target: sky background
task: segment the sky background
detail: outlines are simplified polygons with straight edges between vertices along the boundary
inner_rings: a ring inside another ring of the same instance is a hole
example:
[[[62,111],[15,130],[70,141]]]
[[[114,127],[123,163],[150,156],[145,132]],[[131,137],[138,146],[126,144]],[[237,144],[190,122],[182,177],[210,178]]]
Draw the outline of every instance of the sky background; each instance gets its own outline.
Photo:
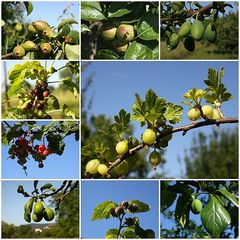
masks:
[[[169,102],[177,104],[184,100],[183,96],[185,92],[195,87],[200,88],[205,88],[204,80],[207,79],[208,68],[214,68],[218,70],[223,66],[225,72],[222,83],[226,84],[227,89],[235,97],[231,100],[222,104],[222,112],[227,117],[238,117],[238,61],[186,61],[136,62],[131,61],[117,62],[98,61],[90,64],[86,71],[82,72],[82,82],[83,88],[87,76],[94,73],[93,82],[86,94],[86,104],[93,97],[91,109],[88,109],[88,116],[103,114],[113,119],[123,107],[128,112],[132,113],[131,106],[135,100],[135,93],[138,93],[143,99],[149,88],[153,89],[159,97],[163,97]],[[201,131],[207,134],[211,133],[215,126],[209,126],[190,131],[183,137],[181,133],[176,133],[170,143],[166,151],[165,157],[167,161],[164,170],[168,172],[167,177],[173,177],[178,178],[183,176],[185,172],[185,166],[183,162],[180,164],[178,158],[183,159],[185,149],[189,149],[192,140],[194,135]],[[135,130],[133,135],[139,139],[145,128],[141,128],[139,123],[132,121]],[[183,126],[191,123],[187,118],[187,112],[190,108],[184,105],[183,116],[182,122],[175,126]],[[227,129],[236,127],[236,124],[221,125],[220,129]]]
[[[34,189],[33,185],[33,181],[2,181],[2,212],[1,210],[2,217],[2,221],[4,221],[10,224],[11,223],[15,225],[28,224],[24,219],[24,206],[25,204],[30,198],[25,197],[21,194],[17,193],[17,189],[19,185],[23,186],[25,191],[29,193],[31,193]],[[62,185],[62,181],[39,181],[38,186],[40,187],[45,184],[49,183],[53,184],[53,187],[58,188]],[[49,204],[48,197],[45,202],[47,206]],[[43,219],[40,223],[49,223]],[[54,219],[51,223],[55,223]]]
[[[159,234],[159,189],[158,181],[82,181],[81,186],[81,238],[104,238],[107,231],[112,228],[117,228],[119,223],[116,218],[105,219],[101,220],[91,221],[91,218],[94,208],[104,201],[109,200],[117,203],[118,204],[124,201],[135,200],[139,200],[147,204],[151,207],[150,211],[144,213],[140,213],[136,214],[140,221],[140,226],[144,229],[153,229],[155,233],[155,237],[158,238]]]
[[[21,166],[17,163],[17,159],[12,160],[8,158],[9,154],[8,155],[9,146],[2,145],[2,178],[7,179],[57,179],[74,178],[79,179],[79,142],[76,141],[74,135],[71,135],[64,138],[65,145],[65,149],[62,155],[60,156],[56,154],[50,154],[43,162],[45,167],[41,168],[38,168],[38,164],[35,160],[30,157],[26,165],[27,167],[28,176],[26,176]],[[47,125],[50,123],[46,121],[44,122],[38,121],[39,126],[43,124]],[[39,145],[43,142],[38,141],[34,141],[34,145]],[[47,142],[45,138],[45,145]]]
[[[36,1],[32,1],[33,6],[33,10],[31,14],[28,16],[25,15],[25,19],[26,19],[28,23],[31,23],[32,21],[43,20],[48,22],[50,26],[52,26],[57,27],[61,21],[61,19],[70,18],[72,18],[73,17],[69,14],[72,13],[77,21],[79,21],[79,12],[80,6],[79,2],[69,1],[70,2],[64,1],[41,1],[43,2]],[[72,28],[76,30],[79,30],[79,25],[77,24],[72,24]],[[63,11],[68,7],[68,11],[63,15]],[[60,20],[59,18],[60,16],[62,16]]]

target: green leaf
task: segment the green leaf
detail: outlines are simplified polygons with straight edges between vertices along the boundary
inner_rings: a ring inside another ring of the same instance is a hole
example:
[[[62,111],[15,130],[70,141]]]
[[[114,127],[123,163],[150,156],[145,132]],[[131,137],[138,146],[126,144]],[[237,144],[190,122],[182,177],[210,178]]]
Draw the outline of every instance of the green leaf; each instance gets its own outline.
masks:
[[[114,116],[114,118],[116,122],[117,123],[122,125],[123,126],[127,126],[130,122],[130,113],[128,113],[123,109],[122,108],[119,112],[119,115],[118,116]]]
[[[129,3],[123,2],[113,2],[111,3],[110,4],[110,5],[108,9],[108,17],[110,18],[121,17],[132,12],[133,9]]]
[[[91,31],[87,25],[85,24],[81,24],[81,32],[87,32]]]
[[[175,200],[177,196],[176,192],[172,191],[170,191],[166,189],[167,190],[161,191],[161,212],[162,212],[171,206]]]
[[[121,238],[126,239],[127,238],[136,239],[136,235],[134,231],[133,232],[133,228],[126,228],[121,234]]]
[[[118,229],[109,229],[106,233],[105,238],[108,239],[117,239],[118,235]]]
[[[67,19],[63,19],[59,25],[58,26],[58,31],[64,27],[65,25],[78,24],[77,20],[73,18],[69,18]]]
[[[207,204],[203,210],[201,212],[201,220],[203,225],[206,230],[211,236],[215,238],[219,238],[221,233],[222,233],[231,222],[231,218],[228,212],[221,204],[216,197],[211,194],[209,196],[209,200]]]
[[[73,92],[73,93],[76,98],[79,94],[79,86],[72,81],[71,78],[66,78],[68,79],[64,78],[66,79],[62,80],[63,84],[64,85],[68,87],[71,92]]]
[[[60,39],[64,36],[66,36],[70,33],[71,29],[69,25],[68,24],[64,26],[63,26],[62,30],[58,33],[57,37]]]
[[[72,117],[70,118],[77,119],[78,117],[78,115],[74,112],[73,112],[65,103],[63,107],[63,113],[68,117]]]
[[[97,2],[82,2],[81,5],[81,18],[82,20],[91,21],[98,21],[105,20],[106,18],[103,14],[99,3]]]
[[[53,184],[48,183],[44,185],[39,189],[42,191],[47,189],[51,189],[52,185]]]
[[[92,216],[92,221],[96,220],[100,220],[105,218],[106,219],[110,218],[111,214],[111,210],[112,208],[116,208],[118,205],[115,203],[111,201],[105,201],[101,203],[94,209]]]
[[[159,38],[159,27],[158,23],[159,21],[159,17],[155,10],[154,12],[152,8],[152,11],[149,11],[144,14],[140,19],[137,26],[137,31],[139,38],[140,38],[147,41],[150,40],[158,40]]]
[[[182,117],[182,115],[183,107],[179,105],[176,105],[171,103],[167,103],[166,108],[166,110],[164,114],[165,119],[169,121],[170,123],[175,124],[181,121]]]
[[[239,203],[237,198],[225,188],[226,189],[221,189],[216,191],[216,193],[219,193],[224,197],[231,202],[236,206],[237,206],[237,208]]]
[[[145,45],[138,43],[135,41],[131,43],[131,44],[128,48],[124,56],[125,61],[127,59],[135,60],[139,59],[141,60],[148,59],[152,59],[152,50]]]
[[[146,204],[138,200],[132,200],[128,202],[130,203],[128,204],[131,204],[137,206],[137,211],[135,212],[146,212],[150,210],[150,209],[149,205]]]
[[[96,58],[103,59],[112,59],[114,60],[119,59],[119,55],[112,51],[108,49],[99,49],[97,52]]]
[[[47,99],[47,105],[50,106],[55,109],[59,109],[60,107],[58,100],[54,95],[50,95]]]
[[[146,109],[149,111],[153,110],[151,109],[154,108],[157,98],[158,98],[154,91],[151,89],[150,88],[146,94],[145,101],[146,99]]]
[[[80,47],[79,45],[74,45],[66,44],[65,46],[65,50],[67,59],[72,60],[78,60],[80,57],[79,53]]]
[[[33,10],[33,7],[32,2],[29,1],[25,1],[23,2],[26,8],[27,12],[27,16],[30,15]]]
[[[176,204],[175,215],[175,217],[176,221],[180,223],[180,224],[183,228],[187,225],[189,221],[190,203],[190,198],[188,196],[182,195],[183,196],[179,196]]]

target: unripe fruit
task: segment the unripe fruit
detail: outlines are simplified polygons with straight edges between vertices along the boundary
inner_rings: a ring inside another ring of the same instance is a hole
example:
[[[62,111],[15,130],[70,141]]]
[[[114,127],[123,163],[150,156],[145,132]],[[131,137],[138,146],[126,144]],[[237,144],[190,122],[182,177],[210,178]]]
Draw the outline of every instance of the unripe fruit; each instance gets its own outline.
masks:
[[[40,222],[42,220],[43,216],[42,214],[38,215],[34,213],[32,215],[32,220],[35,222]]]
[[[97,167],[99,168],[97,169],[99,174],[103,175],[103,176],[107,174],[108,170],[108,168],[105,164],[101,164]]]
[[[123,207],[119,206],[115,209],[115,214],[118,216],[122,215],[124,212],[124,211]]]
[[[33,22],[33,26],[37,31],[41,32],[46,29],[49,29],[50,27],[48,23],[44,21],[41,20]]]
[[[169,46],[170,44],[170,49],[173,50],[173,49],[177,48],[177,47],[179,43],[179,37],[177,33],[172,33],[168,41]]]
[[[213,108],[209,105],[205,105],[201,107],[203,114],[208,118],[212,118],[213,112]]]
[[[52,29],[48,28],[49,29],[44,29],[42,34],[44,38],[48,39],[49,41],[54,35],[54,31]]]
[[[128,146],[127,142],[123,140],[124,141],[119,142],[116,146],[116,150],[119,155],[122,155],[128,151]]]
[[[221,119],[222,117],[221,113],[220,112],[217,108],[214,108],[213,111],[212,115],[212,119],[217,120]]]
[[[40,43],[40,48],[43,54],[50,54],[52,52],[52,48],[50,44],[48,43],[42,43],[41,45]]]
[[[16,46],[13,50],[13,56],[17,58],[21,58],[21,57],[25,56],[25,49],[21,46]]]
[[[201,114],[200,110],[196,107],[191,108],[188,112],[187,115],[187,117],[190,119],[188,120],[194,121],[198,120],[200,118]]]
[[[34,213],[38,215],[42,214],[44,210],[44,208],[43,204],[39,201],[37,201],[34,205]]]
[[[120,24],[117,30],[116,34],[119,40],[123,41],[128,42],[133,40],[135,35],[134,32],[134,27],[132,25],[124,24]]]
[[[51,208],[47,207],[46,207],[43,213],[43,216],[46,221],[52,221],[54,218],[54,212]]]
[[[204,26],[202,22],[198,20],[195,20],[192,25],[191,28],[191,33],[192,37],[196,40],[198,40],[202,39],[203,36],[205,31]]]
[[[121,41],[118,39],[114,39],[113,41],[113,45],[116,51],[120,53],[122,53],[126,52],[126,51],[128,47],[128,43]]]
[[[155,130],[151,129],[146,129],[143,134],[142,137],[143,142],[148,145],[152,145],[155,141],[157,137],[157,134]]]
[[[214,104],[216,107],[220,107],[221,105],[221,104],[217,99],[216,101],[215,99]]]
[[[25,42],[21,45],[25,50],[26,51],[31,51],[35,49],[36,48],[36,44],[32,41],[29,40]]]
[[[116,174],[116,175],[121,176],[127,175],[129,169],[128,164],[129,163],[125,160],[122,162],[114,168],[114,170]]]
[[[185,38],[183,42],[185,49],[191,52],[193,52],[195,49],[195,42],[192,36],[189,36]]]
[[[37,112],[37,116],[40,118],[42,118],[44,116],[44,112],[42,110],[38,110]]]
[[[154,151],[150,153],[149,157],[149,161],[153,166],[157,166],[161,161],[161,157],[159,153],[156,151]]]
[[[33,24],[30,24],[28,27],[28,31],[33,34],[36,34],[37,32],[38,31],[34,28]]]
[[[18,32],[21,32],[23,29],[23,27],[21,23],[17,23],[15,26],[15,30]]]
[[[191,30],[191,22],[189,21],[187,21],[183,23],[178,32],[178,35],[181,37],[183,37],[187,35]]]
[[[92,160],[91,160],[87,163],[86,168],[86,172],[90,173],[91,174],[96,174],[98,171],[98,166],[100,165],[100,161],[98,159],[94,159]]]
[[[209,23],[207,27],[206,28],[204,36],[205,39],[212,43],[216,40],[217,36],[217,30],[215,26],[210,23]]]
[[[30,223],[31,221],[31,215],[26,213],[24,213],[24,217],[25,221],[26,221]]]
[[[103,24],[101,28],[101,36],[106,40],[113,40],[116,34],[117,29],[115,25],[112,23],[108,22],[108,23]]]
[[[50,67],[48,70],[49,73],[52,74],[56,72],[57,71],[54,67]]]
[[[199,214],[201,212],[202,208],[202,204],[200,200],[196,199],[194,199],[191,204],[191,211],[195,214]]]

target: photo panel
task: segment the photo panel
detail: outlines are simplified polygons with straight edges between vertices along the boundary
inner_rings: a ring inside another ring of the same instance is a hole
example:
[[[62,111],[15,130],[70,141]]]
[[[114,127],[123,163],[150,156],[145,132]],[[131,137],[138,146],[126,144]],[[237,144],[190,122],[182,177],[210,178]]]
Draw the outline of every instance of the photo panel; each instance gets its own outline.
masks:
[[[159,238],[159,188],[159,181],[125,181],[121,180],[115,181],[93,181],[83,180],[81,184],[81,238],[88,239],[110,238],[115,239],[120,238]]]
[[[3,81],[2,88],[2,118],[5,119],[79,119],[79,96],[80,86],[79,65],[79,61],[20,61],[22,62],[16,61],[6,61],[2,62],[2,77]]]
[[[1,154],[2,158],[2,179],[8,179],[64,179],[79,178],[79,122],[75,121],[53,121],[2,121],[2,150]]]
[[[238,45],[239,39],[238,31],[239,5],[237,1],[228,1],[224,2],[216,1],[207,1],[203,2],[193,1],[162,1],[161,4],[160,16],[161,40],[161,59],[238,59]]]
[[[42,181],[36,180],[32,180],[26,181],[22,180],[8,181],[3,180],[2,183],[2,209],[1,213],[2,219],[2,233],[1,238],[42,238],[48,238],[79,238],[79,180],[63,180],[65,181],[47,180]]]
[[[165,239],[182,238],[186,239],[210,238],[217,239],[221,238],[228,239],[238,238],[239,230],[238,220],[239,216],[238,211],[239,181],[235,180],[185,180],[187,181],[179,180],[167,181],[163,180],[161,183],[161,189],[160,198],[161,208],[160,223],[161,221],[160,237]]]
[[[81,1],[81,59],[89,59],[122,60],[146,60],[159,59],[159,2],[155,1],[139,1],[133,2],[121,1],[100,1],[96,2],[86,1]]]
[[[63,59],[76,60],[80,60],[79,33],[79,18],[80,3],[77,1],[67,2],[69,1],[35,1],[31,2],[27,1],[3,1],[2,4],[2,59],[23,59],[27,60],[32,59],[54,59],[58,60]]]
[[[215,62],[211,61],[197,62],[192,61],[178,62],[162,61],[158,62],[93,62],[89,63],[83,62],[84,69],[82,73],[82,89],[84,89],[82,101],[82,116],[81,137],[82,141],[81,156],[82,178],[136,178],[141,179],[148,178],[221,179],[238,179],[238,173],[238,97],[238,62],[220,61]]]

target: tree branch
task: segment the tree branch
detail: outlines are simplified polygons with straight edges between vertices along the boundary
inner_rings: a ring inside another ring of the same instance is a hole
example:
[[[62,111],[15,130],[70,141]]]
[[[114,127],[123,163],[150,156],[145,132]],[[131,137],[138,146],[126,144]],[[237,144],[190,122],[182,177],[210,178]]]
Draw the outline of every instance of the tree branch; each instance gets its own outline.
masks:
[[[212,9],[213,7],[213,3],[209,4],[208,5],[197,10],[189,9],[187,12],[187,17],[185,18],[188,18],[197,13],[202,13],[202,14]],[[174,21],[178,21],[180,19],[176,18],[166,17],[164,18],[160,18],[160,22],[164,24],[165,23],[170,21],[170,22]]]
[[[210,119],[199,122],[194,122],[191,124],[185,126],[179,127],[174,128],[166,134],[159,135],[156,140],[156,142],[159,142],[161,139],[162,138],[172,133],[180,132],[184,132],[182,133],[183,137],[189,130],[206,126],[216,125],[218,126],[222,124],[226,124],[237,123],[239,122],[238,118],[234,118],[230,117],[231,118],[224,118],[217,120],[212,120]],[[126,159],[133,156],[139,151],[148,145],[144,144],[146,143],[142,143],[129,150],[128,152],[121,156],[117,158],[116,159],[111,165],[109,168],[108,173],[115,167],[125,160]]]

